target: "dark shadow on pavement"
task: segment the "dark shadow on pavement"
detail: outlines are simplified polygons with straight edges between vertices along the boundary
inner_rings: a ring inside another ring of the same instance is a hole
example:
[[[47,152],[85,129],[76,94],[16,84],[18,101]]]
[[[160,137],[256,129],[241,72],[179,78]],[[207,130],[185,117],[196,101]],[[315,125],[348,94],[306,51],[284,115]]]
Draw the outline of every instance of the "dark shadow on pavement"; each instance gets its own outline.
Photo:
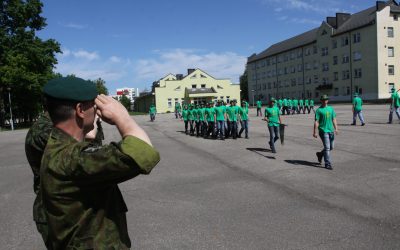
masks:
[[[270,149],[262,148],[245,148],[248,150],[264,157],[270,159],[277,159],[274,157],[265,155],[260,152],[269,152],[273,153],[272,152]]]
[[[296,165],[300,165],[313,167],[320,168],[325,168],[322,165],[316,162],[312,162],[301,160],[283,160],[286,162],[290,164]]]

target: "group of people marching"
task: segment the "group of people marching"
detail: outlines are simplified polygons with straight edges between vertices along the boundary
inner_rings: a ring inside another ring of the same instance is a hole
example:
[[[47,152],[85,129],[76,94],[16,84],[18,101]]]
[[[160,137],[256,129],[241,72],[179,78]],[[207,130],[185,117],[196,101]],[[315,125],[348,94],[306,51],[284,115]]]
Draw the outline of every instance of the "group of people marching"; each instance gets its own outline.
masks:
[[[227,138],[231,137],[234,139],[241,138],[244,131],[245,138],[248,139],[248,104],[246,101],[242,101],[241,106],[237,106],[237,100],[231,100],[229,106],[221,100],[218,100],[214,105],[214,102],[197,104],[184,104],[182,112],[180,114],[180,105],[176,103],[175,111],[176,119],[180,118],[184,121],[185,133],[193,136],[225,140]],[[241,127],[239,131],[238,127],[238,123],[240,123]]]
[[[314,100],[310,99],[300,99],[292,98],[288,97],[290,98],[280,98],[275,101],[275,103],[279,110],[282,115],[291,115],[303,113],[304,115],[307,111],[308,115],[312,109],[315,114],[314,105]],[[257,116],[262,116],[262,110],[261,112],[262,105],[262,104],[261,100],[257,101]]]

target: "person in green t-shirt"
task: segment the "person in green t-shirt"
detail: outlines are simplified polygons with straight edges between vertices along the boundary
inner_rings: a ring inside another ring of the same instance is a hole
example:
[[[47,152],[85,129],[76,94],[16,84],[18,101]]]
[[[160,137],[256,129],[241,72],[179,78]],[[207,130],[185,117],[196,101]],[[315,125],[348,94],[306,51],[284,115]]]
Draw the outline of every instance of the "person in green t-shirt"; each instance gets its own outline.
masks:
[[[275,143],[279,138],[279,127],[282,122],[280,114],[279,109],[274,105],[276,101],[273,97],[270,99],[269,106],[265,109],[264,120],[268,122],[268,128],[270,136],[270,140],[269,143],[272,153],[276,153],[275,144]]]
[[[205,118],[205,104],[201,102],[200,107],[198,110],[198,115],[200,123],[200,136],[204,137],[207,129],[207,124]]]
[[[182,117],[184,122],[185,128],[185,133],[187,136],[188,132],[188,116],[189,110],[188,112],[188,107],[185,103],[185,105],[183,105]]]
[[[314,101],[315,100],[311,99],[309,101],[309,109],[308,107],[309,112],[309,114],[312,109],[314,114],[315,114],[314,105]]]
[[[363,115],[362,111],[362,107],[363,103],[361,97],[357,94],[359,93],[355,93],[354,95],[352,108],[353,114],[353,123],[350,125],[356,125],[356,120],[357,116],[358,116],[361,122],[361,126],[364,126],[365,124]]]
[[[304,114],[304,100],[305,99],[301,98],[299,100],[299,108],[298,112],[300,113],[303,112]]]
[[[200,108],[198,104],[196,104],[194,109],[193,110],[194,120],[196,135],[196,137],[199,137],[200,135],[200,125],[199,114],[199,110]]]
[[[294,98],[293,97],[293,102],[292,115],[296,113],[297,114],[299,114],[298,101],[298,99]]]
[[[213,104],[212,102],[206,104],[205,113],[205,119],[207,123],[207,126],[204,138],[208,138],[211,134],[212,137],[214,137],[215,115]]]
[[[154,104],[151,104],[150,108],[149,109],[150,118],[151,120],[149,121],[153,122],[155,121],[155,117],[157,112],[156,108]]]
[[[194,124],[195,116],[193,104],[189,104],[188,117],[188,118],[190,129],[189,133],[192,137],[194,134]]]
[[[225,133],[229,136],[230,134],[234,140],[235,139],[237,138],[237,124],[238,108],[240,107],[236,106],[236,100],[232,100],[231,102],[230,100],[230,105],[231,106],[227,107],[227,114],[229,122],[228,131],[230,131]]]
[[[262,116],[262,110],[261,112],[262,104],[262,103],[260,99],[256,102],[257,110],[257,116]]]
[[[313,136],[316,138],[318,137],[317,132],[318,131],[324,147],[322,151],[316,153],[317,157],[319,163],[321,163],[323,157],[325,164],[325,168],[332,170],[332,166],[330,158],[330,152],[334,147],[334,134],[338,134],[338,128],[336,118],[336,114],[334,110],[331,106],[328,106],[328,102],[329,98],[327,95],[322,95],[320,99],[322,104],[316,111],[315,115],[315,119],[313,132]]]
[[[181,104],[179,102],[175,102],[175,114],[177,120],[179,118],[182,119],[181,110]]]
[[[400,91],[400,88],[397,92],[394,87],[393,89],[392,87],[391,92],[391,100],[390,98],[391,103],[390,108],[389,119],[388,123],[391,124],[392,122],[393,116],[393,112],[394,110],[396,114],[399,120],[400,120],[400,96],[398,95],[398,91]]]
[[[286,98],[284,98],[282,102],[282,107],[283,105],[282,111],[282,115],[285,115],[285,111],[287,115],[288,113],[289,115],[290,110],[289,112],[288,103],[288,99]]]
[[[248,115],[248,107],[246,107],[246,103],[242,101],[241,107],[240,107],[238,112],[239,114],[241,126],[241,128],[239,132],[238,137],[241,138],[241,135],[244,130],[245,132],[245,138],[248,139],[248,120],[249,122]]]
[[[288,108],[289,114],[288,112],[289,116],[292,112],[293,106],[293,101],[289,96],[288,101]]]
[[[226,113],[226,109],[222,102],[218,100],[217,105],[214,109],[215,111],[215,118],[217,125],[216,137],[220,136],[221,141],[222,140],[225,140],[225,127]]]

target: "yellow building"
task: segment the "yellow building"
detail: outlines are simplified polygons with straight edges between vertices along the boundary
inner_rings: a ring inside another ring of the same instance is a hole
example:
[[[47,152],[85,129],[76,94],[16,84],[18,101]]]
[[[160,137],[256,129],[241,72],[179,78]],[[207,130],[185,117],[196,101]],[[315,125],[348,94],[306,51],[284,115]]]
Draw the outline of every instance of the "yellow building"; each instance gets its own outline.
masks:
[[[265,103],[271,97],[313,98],[317,101],[322,94],[329,94],[332,101],[351,101],[354,92],[360,93],[364,100],[373,100],[386,99],[390,97],[390,89],[394,87],[398,90],[400,79],[400,47],[396,47],[400,42],[400,7],[396,1],[390,0],[386,2],[377,1],[376,5],[354,14],[338,13],[333,17],[328,17],[316,28],[299,35],[280,42],[273,45],[258,54],[250,56],[247,63],[249,98],[261,99]]]
[[[216,79],[200,69],[188,69],[188,73],[185,77],[181,74],[169,74],[158,81],[154,83],[154,91],[153,89],[155,103],[158,113],[174,112],[175,103],[178,102],[182,104],[183,102],[196,104],[206,102],[221,100],[228,102],[231,100],[236,99],[239,104],[240,102],[240,84],[232,84],[230,80],[226,79]]]

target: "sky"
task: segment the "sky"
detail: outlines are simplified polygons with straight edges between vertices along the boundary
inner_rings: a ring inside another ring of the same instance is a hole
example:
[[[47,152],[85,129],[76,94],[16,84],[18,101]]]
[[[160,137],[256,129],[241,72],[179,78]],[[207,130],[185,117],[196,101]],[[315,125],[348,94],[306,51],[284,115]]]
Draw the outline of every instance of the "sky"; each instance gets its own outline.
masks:
[[[47,26],[36,34],[43,39],[55,39],[61,44],[62,54],[57,54],[58,63],[55,71],[64,75],[72,74],[85,79],[104,79],[110,94],[115,94],[117,88],[127,87],[143,89],[151,89],[151,84],[170,73],[187,75],[187,68],[199,68],[218,79],[229,79],[234,83],[239,83],[239,77],[244,72],[247,59],[251,54],[261,52],[273,44],[317,27],[329,16],[334,16],[336,12],[355,13],[375,5],[375,1],[367,0],[204,0],[200,1],[186,0],[116,0],[112,1],[100,0],[43,0],[43,15],[47,20]]]

